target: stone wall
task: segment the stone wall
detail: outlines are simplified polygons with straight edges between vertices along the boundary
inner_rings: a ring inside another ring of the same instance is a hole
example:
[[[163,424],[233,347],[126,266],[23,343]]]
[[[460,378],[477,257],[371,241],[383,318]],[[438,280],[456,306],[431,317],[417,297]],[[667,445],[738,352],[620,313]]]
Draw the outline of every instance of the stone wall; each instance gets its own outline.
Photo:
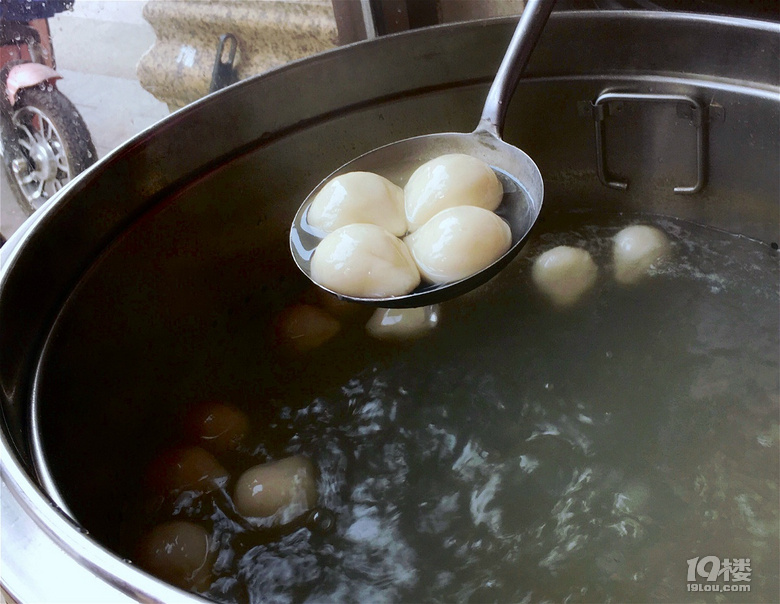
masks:
[[[144,17],[155,30],[156,43],[141,59],[137,68],[138,80],[146,90],[175,110],[208,94],[220,36],[231,32],[238,40],[235,74],[239,80],[261,73],[288,62],[335,47],[340,41],[347,42],[366,37],[359,0],[311,0],[149,0],[144,9]],[[523,11],[524,0],[435,0],[436,10],[431,20],[443,23],[517,14]],[[410,20],[406,18],[407,0],[385,0],[384,11],[398,12],[400,17],[392,21],[389,31],[401,31],[410,27]],[[334,13],[335,4],[339,18],[339,28]]]
[[[438,0],[440,23],[446,23],[471,20],[490,17],[500,17],[520,14],[524,6],[524,0]]]
[[[239,42],[235,64],[237,76],[240,80],[297,59],[334,47],[337,42],[337,31],[330,0],[149,0],[144,9],[144,16],[156,33],[156,43],[139,61],[137,75],[143,87],[174,110],[208,94],[220,35],[233,33]]]

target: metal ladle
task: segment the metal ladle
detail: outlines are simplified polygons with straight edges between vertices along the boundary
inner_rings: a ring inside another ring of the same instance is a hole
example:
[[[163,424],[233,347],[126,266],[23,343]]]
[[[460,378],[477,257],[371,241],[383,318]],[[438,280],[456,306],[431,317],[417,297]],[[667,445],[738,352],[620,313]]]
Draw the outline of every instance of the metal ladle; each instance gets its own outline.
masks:
[[[429,305],[459,296],[486,282],[507,265],[519,252],[540,212],[543,198],[543,182],[539,169],[527,154],[501,139],[507,106],[552,10],[555,0],[528,0],[487,96],[477,128],[471,133],[438,133],[409,138],[377,148],[345,164],[328,176],[306,198],[294,218],[290,235],[291,251],[296,264],[315,284],[344,300],[387,308],[405,308]],[[460,153],[479,158],[495,170],[504,187],[504,196],[496,213],[508,222],[512,235],[511,245],[506,253],[490,265],[469,277],[445,284],[433,285],[422,284],[409,294],[387,298],[350,297],[325,288],[312,279],[310,261],[321,238],[306,222],[307,211],[316,195],[332,178],[348,172],[362,171],[380,174],[399,184],[418,166],[433,158],[450,153]]]

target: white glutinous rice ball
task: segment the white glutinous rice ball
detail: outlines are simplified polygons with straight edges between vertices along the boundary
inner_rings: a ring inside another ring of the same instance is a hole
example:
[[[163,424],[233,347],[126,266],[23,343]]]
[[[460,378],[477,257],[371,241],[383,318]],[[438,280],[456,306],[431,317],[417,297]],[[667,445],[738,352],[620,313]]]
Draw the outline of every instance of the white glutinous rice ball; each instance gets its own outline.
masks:
[[[403,189],[380,175],[367,172],[351,172],[336,177],[329,181],[315,197],[308,211],[307,220],[309,224],[328,233],[348,224],[361,223],[373,224],[383,227],[396,236],[403,236],[407,229],[404,207],[404,196]]]
[[[410,231],[415,231],[435,215],[448,208],[464,205],[470,205],[493,211],[500,205],[503,195],[503,187],[491,167],[479,159],[463,154],[447,154],[429,161],[418,168],[409,179],[404,189],[405,199],[406,217]]]
[[[507,251],[511,245],[512,238],[511,231],[507,223],[493,212],[482,208],[471,206],[457,206],[438,213],[419,229],[405,239],[422,275],[430,282],[440,284],[456,281],[468,277],[490,265]]]
[[[254,466],[245,471],[238,479],[234,491],[234,502],[237,510],[245,517],[272,518],[272,524],[284,524],[294,519],[315,506],[317,497],[315,471],[309,459],[301,455],[297,455],[280,460]]]
[[[397,309],[387,309],[381,308],[377,309],[367,323],[366,328],[369,334],[377,339],[388,340],[405,340],[417,338],[434,329],[437,325],[439,316],[438,305],[424,307]]]
[[[184,419],[185,434],[189,440],[215,454],[220,454],[230,451],[236,451],[246,439],[250,430],[250,421],[246,413],[231,405],[216,401],[205,401],[190,408]]]
[[[404,295],[414,290],[420,284],[420,275],[409,251],[401,240],[379,226],[367,224],[354,224],[342,227],[326,236],[317,247],[311,262],[311,271],[314,281],[334,292],[353,297],[380,298]]]
[[[597,279],[598,269],[589,252],[583,249],[569,246],[558,246],[541,254],[534,262],[532,270],[532,278],[538,289],[556,305],[562,307],[574,304],[588,291],[592,288]]]
[[[207,588],[212,579],[211,570],[210,538],[205,529],[199,525],[188,521],[174,520],[156,526],[141,538],[136,548],[135,558],[139,566],[161,579],[186,590],[193,588],[201,590]]]
[[[316,306],[307,304],[296,304],[285,309],[277,317],[275,323],[277,342],[286,348],[299,353],[304,353],[321,346],[338,334],[341,328],[341,323],[324,310]]]
[[[613,255],[615,280],[622,284],[634,284],[643,278],[652,267],[669,255],[670,251],[670,244],[665,234],[656,228],[643,225],[634,225],[621,230],[614,238]]]
[[[170,448],[156,457],[149,466],[146,473],[146,484],[153,495],[165,497],[183,491],[193,491],[207,493],[225,487],[229,480],[230,474],[211,453],[200,447],[191,446]]]

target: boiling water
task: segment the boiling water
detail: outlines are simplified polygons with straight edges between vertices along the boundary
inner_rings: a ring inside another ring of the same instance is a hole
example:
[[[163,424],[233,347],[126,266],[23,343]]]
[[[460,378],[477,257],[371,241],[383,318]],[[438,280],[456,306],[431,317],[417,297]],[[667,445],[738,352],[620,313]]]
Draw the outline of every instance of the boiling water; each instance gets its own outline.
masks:
[[[208,597],[219,601],[280,602],[483,602],[778,601],[779,366],[778,253],[764,244],[672,221],[652,221],[672,239],[673,259],[636,287],[617,286],[610,276],[611,237],[622,227],[638,221],[622,217],[593,222],[591,217],[537,236],[523,255],[487,287],[441,307],[441,323],[433,333],[410,344],[362,343],[360,362],[341,360],[327,348],[317,359],[349,373],[344,380],[306,398],[277,404],[262,417],[266,430],[253,453],[255,462],[297,453],[311,457],[319,471],[319,505],[336,513],[336,530],[323,536],[303,527],[253,542],[219,505],[201,513],[221,545]],[[582,304],[567,311],[554,310],[536,293],[530,279],[530,263],[540,252],[560,244],[587,247],[601,269],[597,287]],[[710,556],[743,562],[750,572],[741,582],[697,575],[689,582],[689,560]],[[712,594],[693,591],[747,585],[750,592]]]

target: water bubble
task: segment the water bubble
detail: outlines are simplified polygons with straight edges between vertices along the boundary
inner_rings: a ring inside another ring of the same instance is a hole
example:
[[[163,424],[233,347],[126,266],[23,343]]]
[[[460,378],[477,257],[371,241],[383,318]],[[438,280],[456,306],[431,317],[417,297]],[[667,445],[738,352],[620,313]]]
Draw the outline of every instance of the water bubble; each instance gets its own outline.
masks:
[[[335,529],[336,523],[336,518],[334,513],[329,510],[318,508],[310,512],[307,518],[306,525],[312,530],[322,534],[330,533]]]

